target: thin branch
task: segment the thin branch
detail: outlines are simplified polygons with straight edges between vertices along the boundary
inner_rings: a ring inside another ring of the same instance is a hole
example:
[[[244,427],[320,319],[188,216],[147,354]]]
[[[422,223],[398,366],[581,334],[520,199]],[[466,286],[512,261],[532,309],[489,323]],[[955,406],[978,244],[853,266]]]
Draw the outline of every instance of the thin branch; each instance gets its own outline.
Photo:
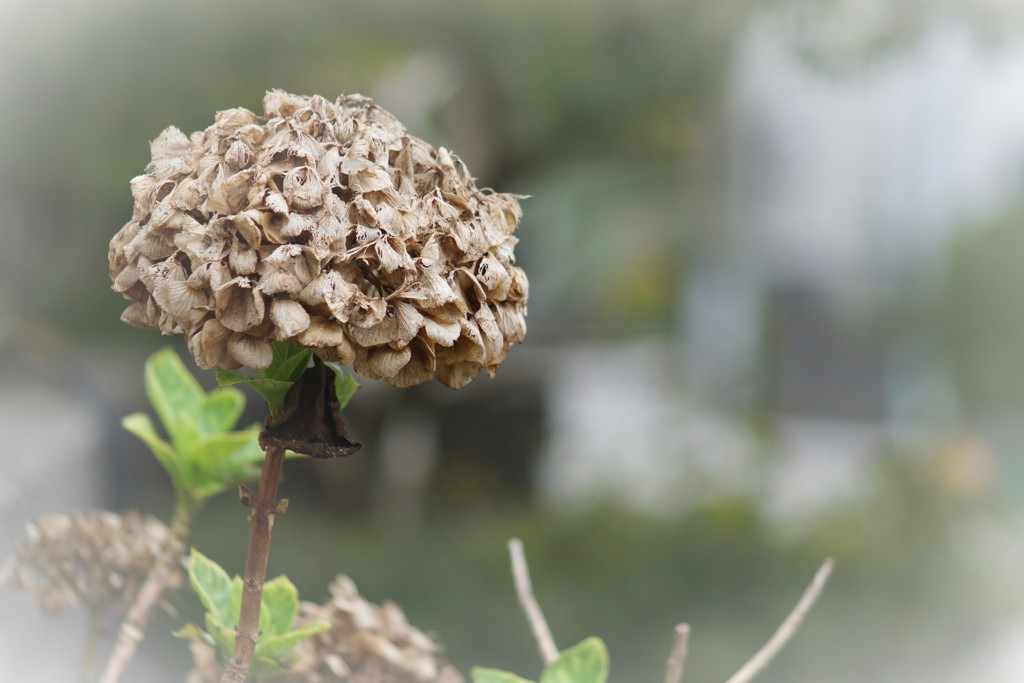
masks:
[[[736,673],[726,683],[750,683],[774,659],[796,632],[806,615],[818,599],[832,570],[833,562],[830,557],[822,565],[817,572],[794,608],[763,647]]]
[[[665,679],[665,683],[681,683],[683,675],[685,660],[688,653],[688,642],[690,630],[689,624],[681,623],[675,626],[672,650],[668,661]]]
[[[533,594],[531,581],[522,543],[519,539],[513,538],[508,541],[512,571],[516,590],[520,604],[527,618],[539,649],[542,660],[547,664],[555,660],[559,654],[550,630],[538,603]]]
[[[266,451],[257,494],[253,498],[243,488],[243,500],[250,508],[250,536],[244,575],[242,601],[236,633],[234,653],[221,678],[221,683],[243,683],[246,679],[259,637],[259,618],[271,538],[274,515],[284,511],[278,509],[276,497],[285,458],[285,450],[275,445],[265,444],[260,440]]]
[[[95,667],[96,654],[99,638],[101,628],[98,610],[94,608],[89,608],[89,621],[85,647],[81,663],[81,683],[90,683],[93,679],[93,671]]]
[[[156,562],[136,596],[118,632],[117,640],[98,683],[117,683],[122,677],[144,635],[152,610],[164,592],[174,583],[185,547],[192,515],[191,510],[179,504],[174,514],[167,539]]]

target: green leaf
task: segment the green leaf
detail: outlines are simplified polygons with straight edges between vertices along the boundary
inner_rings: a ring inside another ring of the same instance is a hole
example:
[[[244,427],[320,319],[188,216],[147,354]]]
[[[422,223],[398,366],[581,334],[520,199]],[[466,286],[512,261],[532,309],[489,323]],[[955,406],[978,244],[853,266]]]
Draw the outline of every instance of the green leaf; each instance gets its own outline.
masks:
[[[236,633],[233,626],[228,628],[218,622],[215,616],[208,611],[205,616],[205,620],[207,628],[207,633],[218,652],[222,661],[226,661],[232,656],[236,638]]]
[[[608,677],[609,665],[609,659],[606,646],[600,638],[592,637],[586,639],[579,644],[560,653],[559,657],[549,664],[542,673],[539,683],[605,683]]]
[[[272,636],[263,635],[257,643],[256,654],[272,658],[278,658],[289,652],[301,641],[330,629],[330,623],[322,620],[318,621],[298,629],[288,631]]]
[[[360,386],[351,375],[342,370],[340,366],[335,363],[326,363],[326,365],[335,375],[335,391],[339,404],[339,410],[344,409],[346,405],[359,388]]]
[[[250,667],[250,680],[269,680],[283,675],[288,673],[288,669],[279,662],[269,658],[260,656],[255,656]]]
[[[246,376],[237,371],[227,371],[217,370],[217,380],[220,386],[224,387],[239,383],[246,383],[264,398],[273,416],[279,415],[283,408],[285,395],[294,382],[256,377],[256,378]]]
[[[263,592],[260,617],[260,628],[263,633],[270,636],[287,633],[291,628],[298,610],[298,590],[286,576],[280,576],[265,583]]]
[[[245,404],[245,397],[243,393],[237,390],[229,388],[221,388],[207,394],[202,404],[201,409],[200,431],[205,435],[227,432],[233,429],[244,410]]]
[[[232,609],[232,582],[225,571],[217,564],[194,548],[190,552],[189,576],[190,582],[199,599],[210,615],[218,625],[233,629],[237,621],[238,611]]]
[[[173,349],[167,347],[153,354],[147,359],[144,369],[144,381],[147,395],[175,447],[181,447],[192,431],[187,425],[183,424],[183,415],[192,416],[192,429],[194,429],[200,405],[205,397],[205,393]]]
[[[149,416],[142,413],[135,413],[122,419],[121,423],[125,430],[134,435],[144,442],[167,472],[177,490],[186,484],[182,465],[178,454],[172,446],[158,436],[154,425]]]
[[[199,487],[215,483],[233,483],[245,477],[253,467],[260,464],[266,456],[258,444],[259,426],[253,426],[246,430],[214,434],[203,437],[198,440],[181,454],[189,475],[190,484]]]
[[[272,364],[264,370],[258,372],[255,377],[250,377],[237,370],[216,370],[218,386],[226,387],[239,383],[246,383],[261,395],[267,403],[272,415],[279,415],[283,408],[285,395],[305,370],[312,354],[309,349],[295,346],[287,342],[271,341],[273,356]]]
[[[532,683],[534,682],[522,678],[512,673],[495,669],[484,668],[480,667],[474,667],[471,672],[473,683]]]
[[[215,375],[218,386],[222,389],[241,382],[246,382],[249,378],[239,370],[225,370],[220,368],[216,368]]]
[[[264,378],[285,381],[292,383],[298,380],[305,370],[312,355],[311,351],[307,348],[296,346],[284,341],[272,341],[273,360],[270,367],[260,373]]]

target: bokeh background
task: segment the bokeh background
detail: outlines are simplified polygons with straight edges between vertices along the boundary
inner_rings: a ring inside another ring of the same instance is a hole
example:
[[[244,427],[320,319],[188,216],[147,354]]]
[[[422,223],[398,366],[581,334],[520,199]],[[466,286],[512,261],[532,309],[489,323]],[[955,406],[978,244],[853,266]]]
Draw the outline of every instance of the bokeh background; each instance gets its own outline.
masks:
[[[459,393],[433,385],[402,392],[366,381],[350,408],[350,429],[367,447],[346,461],[290,463],[283,492],[293,503],[277,526],[269,573],[288,573],[307,599],[322,600],[334,573],[348,572],[371,600],[396,599],[419,627],[438,632],[461,671],[481,663],[535,676],[540,664],[510,584],[504,541],[513,534],[525,540],[537,592],[561,646],[598,634],[610,644],[613,681],[661,680],[675,622],[694,627],[686,680],[724,680],[769,636],[825,556],[836,557],[836,575],[803,630],[761,680],[1003,683],[1024,678],[1024,6],[1011,2],[552,0],[355,3],[335,0],[7,3],[0,7],[0,403],[4,472],[0,480],[0,558],[10,554],[30,517],[91,506],[169,514],[170,489],[143,446],[119,429],[119,417],[145,407],[140,368],[149,352],[180,341],[125,327],[107,277],[106,244],[132,212],[128,183],[149,161],[148,141],[170,124],[189,132],[210,126],[215,111],[240,105],[258,111],[265,90],[374,96],[416,135],[459,152],[482,185],[528,195],[517,254],[532,283],[528,335],[491,382],[484,377]],[[44,618],[20,594],[0,592],[0,661],[16,680],[73,680],[85,639],[82,620]],[[133,671],[136,680],[181,681],[189,658],[169,628],[198,612],[190,595],[172,599],[179,618],[159,617]],[[230,494],[204,509],[192,541],[232,571],[240,573],[247,531],[242,510]],[[253,398],[247,420],[261,419]]]

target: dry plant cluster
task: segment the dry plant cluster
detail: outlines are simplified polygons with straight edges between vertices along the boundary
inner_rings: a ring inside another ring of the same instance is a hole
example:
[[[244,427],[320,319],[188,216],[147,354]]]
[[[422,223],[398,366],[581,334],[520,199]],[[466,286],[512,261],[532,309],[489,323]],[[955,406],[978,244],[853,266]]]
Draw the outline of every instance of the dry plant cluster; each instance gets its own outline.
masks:
[[[189,137],[170,126],[151,144],[152,160],[145,174],[132,179],[133,217],[110,242],[109,263],[114,289],[133,301],[121,318],[130,324],[185,336],[190,350],[201,368],[267,368],[272,361],[271,340],[286,340],[313,350],[321,359],[352,366],[362,374],[403,388],[434,378],[453,388],[463,387],[483,369],[492,375],[512,345],[523,340],[528,290],[526,275],[514,262],[515,231],[521,214],[517,196],[480,190],[459,158],[410,135],[396,118],[363,96],[341,96],[335,101],[271,91],[264,100],[264,118],[242,108],[220,112],[212,126]]]
[[[133,511],[120,514],[97,509],[69,514],[46,515],[27,524],[25,539],[19,543],[19,553],[0,573],[0,584],[10,580],[27,593],[46,613],[55,614],[83,605],[92,613],[104,611],[123,613],[151,571],[168,538],[169,528],[159,519]],[[180,583],[180,573],[174,583]]]

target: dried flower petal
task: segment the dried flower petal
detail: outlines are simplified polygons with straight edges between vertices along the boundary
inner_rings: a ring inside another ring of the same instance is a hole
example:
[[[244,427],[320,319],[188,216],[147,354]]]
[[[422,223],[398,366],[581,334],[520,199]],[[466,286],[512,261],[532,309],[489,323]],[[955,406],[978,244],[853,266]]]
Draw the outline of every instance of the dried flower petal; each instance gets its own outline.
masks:
[[[275,327],[275,339],[289,339],[305,331],[310,325],[310,316],[304,307],[298,302],[285,299],[275,299],[270,306],[269,318]]]
[[[225,327],[237,332],[243,332],[261,323],[265,313],[265,304],[262,294],[254,288],[251,280],[247,277],[236,277],[217,288],[214,293],[218,318]]]
[[[229,338],[227,345],[227,350],[231,357],[240,365],[259,370],[269,367],[273,360],[273,352],[268,339],[260,337],[236,333]]]
[[[221,365],[227,356],[227,343],[233,332],[227,328],[218,319],[209,319],[194,333],[189,338],[188,343],[189,349],[195,359],[198,366],[205,369],[210,369]]]

